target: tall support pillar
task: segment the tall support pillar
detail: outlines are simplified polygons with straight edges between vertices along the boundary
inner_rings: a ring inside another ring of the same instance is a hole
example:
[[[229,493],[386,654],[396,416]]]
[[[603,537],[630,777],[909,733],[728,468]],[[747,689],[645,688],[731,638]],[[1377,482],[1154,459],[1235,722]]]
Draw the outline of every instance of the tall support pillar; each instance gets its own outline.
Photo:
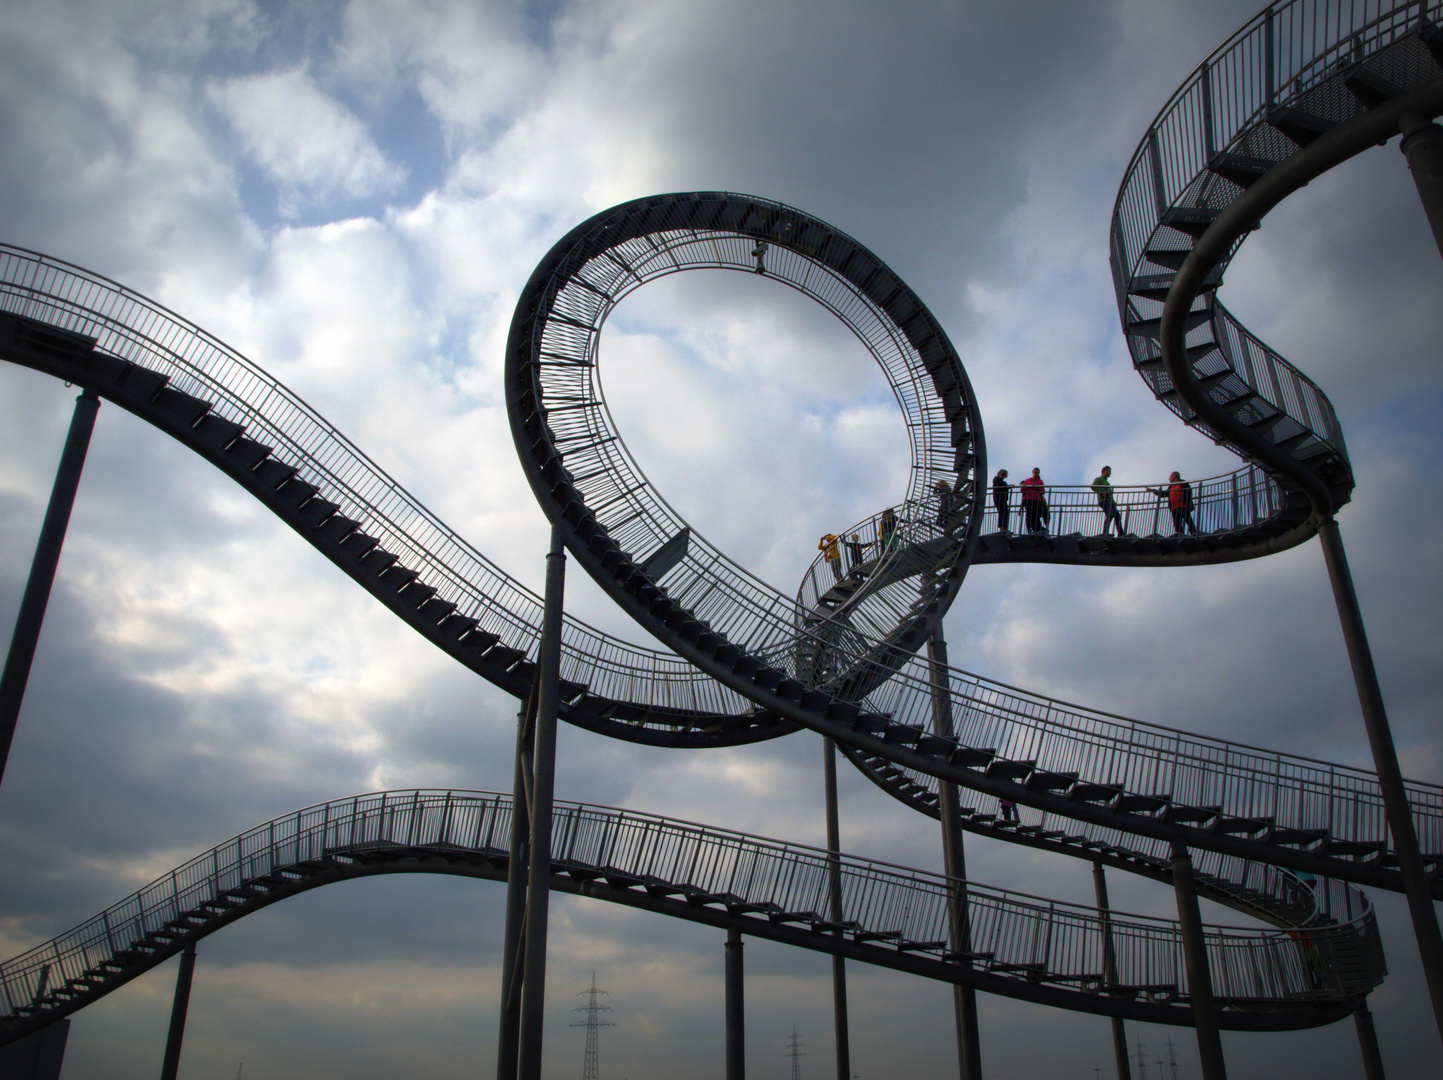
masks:
[[[833,740],[824,737],[824,761],[826,822],[829,874],[830,910],[829,918],[836,924],[844,920],[839,856],[840,852],[838,801],[836,769],[836,748]],[[851,1080],[847,992],[844,957],[833,955],[832,960],[834,1011],[835,1057],[838,1080]]]
[[[1116,985],[1118,981],[1115,952],[1110,917],[1110,907],[1103,864],[1099,860],[1093,862],[1093,876],[1096,900],[1101,922],[1103,968],[1104,977],[1108,985]],[[1131,1072],[1127,1046],[1124,1021],[1121,1017],[1113,1016],[1111,1022],[1118,1080],[1131,1080]]]
[[[551,548],[548,554],[542,631],[538,649],[536,711],[530,786],[530,842],[523,960],[518,1067],[519,1080],[540,1080],[543,1027],[547,931],[556,737],[559,699],[560,644],[564,593],[565,557],[560,526],[553,526]]]
[[[99,405],[99,398],[93,389],[87,388],[78,396],[40,533],[0,682],[0,779],[4,773],[32,663]]]
[[[1204,1080],[1226,1080],[1226,1071],[1221,1042],[1217,1007],[1213,990],[1191,859],[1186,845],[1175,839],[1172,843],[1171,864],[1180,923],[1187,978]]]
[[[960,807],[956,785],[940,780],[938,786],[945,874],[957,883],[949,907],[949,940],[952,951],[962,955],[970,952],[970,927],[965,883],[966,870]],[[960,1080],[981,1080],[980,1040],[975,989],[954,984],[953,991]],[[929,675],[931,679],[934,734],[948,738],[955,737],[950,690],[947,681],[947,650],[940,620],[928,642]]]
[[[176,1080],[192,982],[196,953],[194,941],[187,943],[182,953],[178,972],[171,1016],[161,1073],[161,1080]]]
[[[745,1080],[744,986],[743,981],[743,940],[741,932],[735,928],[729,928],[725,949],[725,1080]]]
[[[1425,117],[1404,114],[1399,124],[1403,135],[1400,147],[1406,158],[1439,250],[1443,255],[1443,128]]]
[[[1405,788],[1347,560],[1336,521],[1330,517],[1319,526],[1320,537],[1384,803],[1385,812],[1410,912],[1438,1030],[1443,1036],[1443,942]]]
[[[1366,996],[1354,1013],[1354,1018],[1359,1038],[1361,1054],[1363,1059],[1365,1080],[1385,1080],[1381,1054],[1371,1012],[1366,1004]]]
[[[510,828],[500,1004],[497,1080],[517,1080],[522,980],[521,958],[524,947],[530,817],[528,810],[531,762],[533,755],[534,726],[538,681],[534,681],[531,692],[518,715],[517,741],[513,781],[512,819]]]

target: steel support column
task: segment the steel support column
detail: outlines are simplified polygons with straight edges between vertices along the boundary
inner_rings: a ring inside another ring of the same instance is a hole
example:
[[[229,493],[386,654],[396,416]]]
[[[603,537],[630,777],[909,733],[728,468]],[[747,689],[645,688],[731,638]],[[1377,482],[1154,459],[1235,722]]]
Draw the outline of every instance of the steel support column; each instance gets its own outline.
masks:
[[[1427,873],[1422,860],[1410,808],[1363,622],[1337,523],[1331,517],[1322,522],[1318,529],[1383,799],[1392,843],[1398,862],[1438,1030],[1443,1036],[1443,946]]]
[[[1406,158],[1437,245],[1443,255],[1443,127],[1415,114],[1405,114],[1400,121],[1400,129],[1404,135],[1399,146]]]
[[[1110,907],[1103,864],[1099,861],[1093,861],[1093,877],[1096,901],[1100,916],[1102,935],[1103,974],[1108,986],[1117,985],[1118,979],[1110,916]],[[1132,1080],[1125,1030],[1125,1023],[1121,1017],[1110,1017],[1111,1023],[1118,1080]]]
[[[1194,1019],[1204,1080],[1226,1080],[1226,1071],[1218,1023],[1218,1012],[1213,990],[1191,859],[1186,845],[1175,839],[1172,843],[1171,866],[1174,882],[1191,1007]]]
[[[32,663],[99,405],[99,398],[93,389],[85,388],[77,399],[17,617],[3,672],[0,676],[0,780],[4,773]]]
[[[945,874],[958,883],[952,894],[949,909],[949,942],[953,953],[970,953],[970,927],[965,884],[966,870],[958,793],[955,784],[938,780],[938,791]],[[975,989],[954,984],[953,991],[960,1080],[981,1080],[980,1040]],[[947,684],[947,649],[940,621],[928,642],[929,671],[932,689],[932,714],[934,734],[947,738],[955,737],[950,688]]]
[[[560,527],[553,526],[550,552],[547,557],[544,615],[537,660],[537,688],[530,793],[530,858],[528,870],[518,1065],[519,1080],[540,1080],[544,1010],[545,976],[556,737],[559,700],[560,644],[564,594],[565,558]]]
[[[743,940],[741,932],[734,927],[729,928],[725,948],[725,1080],[745,1080],[744,992],[743,977]]]
[[[1353,1015],[1358,1034],[1361,1054],[1363,1059],[1365,1080],[1386,1080],[1382,1062],[1380,1049],[1371,1012],[1367,1005],[1365,998]]]
[[[176,1080],[192,982],[196,954],[194,942],[188,942],[182,953],[178,972],[171,1016],[161,1072],[161,1080]]]
[[[844,920],[841,888],[839,822],[836,770],[836,750],[834,741],[824,736],[824,762],[826,825],[829,875],[830,921],[840,923]],[[838,1080],[851,1080],[850,1063],[848,1009],[844,957],[832,955],[832,971],[834,1014],[835,1057]]]
[[[513,784],[512,816],[510,829],[500,1002],[500,1028],[498,1040],[497,1080],[516,1080],[518,1063],[521,994],[522,984],[520,960],[524,946],[530,819],[527,811],[530,783],[528,775],[532,758],[535,710],[538,686],[534,680],[531,692],[519,713]]]

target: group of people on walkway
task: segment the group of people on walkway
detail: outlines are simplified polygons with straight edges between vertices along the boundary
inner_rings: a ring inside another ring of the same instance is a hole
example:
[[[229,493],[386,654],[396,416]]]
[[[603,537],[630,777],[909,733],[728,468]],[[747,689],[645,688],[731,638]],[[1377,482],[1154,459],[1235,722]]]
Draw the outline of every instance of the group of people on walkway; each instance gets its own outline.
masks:
[[[847,555],[847,576],[860,575],[862,565],[866,557],[866,548],[873,544],[861,541],[860,534],[854,532],[846,542],[834,534],[827,533],[819,539],[818,548],[833,573],[837,583],[841,583],[844,577],[841,560],[841,548],[845,547]],[[882,510],[877,526],[877,540],[873,542],[878,548],[880,554],[895,549],[897,542],[897,519],[892,507]]]
[[[1046,496],[1046,486],[1040,475],[1040,468],[1034,467],[1030,476],[1017,485],[1021,494],[1021,510],[1025,531],[1030,534],[1046,534],[1050,525],[1050,509]],[[1009,472],[1005,469],[999,469],[992,482],[992,498],[998,521],[998,531],[1005,535],[1011,535],[1010,494],[1013,485],[1008,482]]]
[[[1009,470],[999,469],[993,479],[991,489],[993,506],[997,517],[997,532],[1011,536],[1011,491],[1014,486],[1019,489],[1022,527],[1027,534],[1047,535],[1051,524],[1051,508],[1047,495],[1047,485],[1035,466],[1028,477],[1015,486],[1008,482]],[[875,544],[881,554],[893,549],[897,542],[897,520],[893,508],[883,510],[877,525],[877,541],[863,544],[859,534],[853,533],[848,541],[829,533],[820,538],[818,548],[839,584],[845,576],[859,575],[866,548]],[[1174,522],[1174,535],[1195,534],[1199,531],[1193,516],[1193,486],[1173,470],[1166,488],[1148,488],[1150,493],[1166,501]],[[1089,486],[1103,515],[1101,535],[1123,537],[1136,534],[1128,533],[1113,493],[1111,466],[1103,466]],[[933,488],[937,501],[935,526],[945,532],[953,527],[954,490],[946,479],[939,478]],[[847,552],[847,575],[842,570],[842,546]]]
[[[1047,486],[1040,475],[1040,468],[1034,467],[1030,476],[1016,486],[1020,492],[1020,507],[1023,528],[1027,534],[1047,535],[1051,522],[1051,509],[1047,496]],[[1147,489],[1151,493],[1167,501],[1173,518],[1175,535],[1195,534],[1199,531],[1193,518],[1193,493],[1191,484],[1182,479],[1179,472],[1173,470],[1166,489]],[[1104,466],[1090,486],[1103,515],[1102,536],[1114,535],[1121,537],[1129,535],[1117,506],[1110,478],[1112,473],[1111,466]],[[1010,484],[1007,469],[999,469],[991,483],[992,499],[997,518],[997,532],[1011,536]]]

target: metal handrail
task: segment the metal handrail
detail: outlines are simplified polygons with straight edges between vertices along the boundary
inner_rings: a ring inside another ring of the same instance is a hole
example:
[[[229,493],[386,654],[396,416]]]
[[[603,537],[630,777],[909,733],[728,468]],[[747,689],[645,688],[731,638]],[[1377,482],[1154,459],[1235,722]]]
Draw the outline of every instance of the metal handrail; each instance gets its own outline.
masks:
[[[248,434],[300,469],[299,475],[399,558],[399,564],[417,572],[419,580],[506,645],[534,658],[543,606],[540,597],[500,569],[448,527],[350,441],[278,380],[203,330],[135,292],[81,268],[20,248],[0,243],[0,309],[95,338],[100,349],[168,377],[170,386],[212,402],[214,414],[242,425]],[[656,705],[704,716],[745,714],[751,703],[668,652],[632,645],[566,615],[563,633],[563,678],[590,686],[594,694],[644,706]]]
[[[1125,327],[1143,323],[1162,301],[1136,296],[1135,285],[1168,279],[1169,271],[1144,267],[1153,246],[1185,252],[1189,244],[1162,232],[1174,215],[1192,210],[1221,210],[1240,190],[1209,167],[1226,154],[1271,162],[1292,153],[1292,145],[1280,136],[1270,136],[1265,124],[1339,75],[1402,44],[1443,13],[1440,0],[1287,0],[1269,5],[1217,48],[1163,106],[1136,150],[1124,176],[1112,217],[1112,258],[1118,298]],[[1293,453],[1301,458],[1327,450],[1318,460],[1348,462],[1341,428],[1331,404],[1312,380],[1243,328],[1225,308],[1215,303],[1209,290],[1195,310],[1208,313],[1212,339],[1234,377],[1265,405],[1293,422],[1282,435],[1301,438]],[[1197,422],[1194,412],[1170,390],[1167,375],[1148,363],[1161,357],[1154,337],[1129,331],[1128,344],[1147,381],[1170,408],[1188,422]],[[1336,103],[1312,102],[1327,115],[1342,107]]]
[[[1269,816],[1281,827],[1323,830],[1329,837],[1388,849],[1388,833],[1375,775],[1363,770],[1255,748],[1072,706],[954,668],[947,679],[963,745],[993,749],[1000,757],[1036,761],[1038,769],[1078,772],[1084,781],[1117,785],[1134,794],[1169,794],[1175,803],[1221,807],[1221,814],[1240,817]],[[104,346],[174,374],[178,384],[220,399],[217,411],[241,422],[240,406],[250,409],[257,435],[279,430],[296,416],[305,419],[301,434],[323,444],[318,457],[355,462],[356,475],[368,478],[374,502],[400,505],[439,540],[440,557],[426,549],[416,563],[444,586],[436,567],[473,567],[481,585],[457,571],[450,591],[475,596],[484,628],[501,627],[528,650],[537,631],[524,623],[528,607],[539,621],[539,600],[484,561],[297,401],[249,364],[196,330],[117,286],[30,253],[0,248],[0,307],[104,336]],[[597,634],[571,621],[562,675],[622,700],[655,701],[685,715],[688,709],[743,714],[752,706],[740,695],[717,687],[675,657],[635,648]],[[925,729],[932,710],[930,673],[914,659],[866,695],[864,706],[899,723]],[[1409,788],[1415,824],[1424,853],[1443,854],[1443,787],[1411,781]],[[794,599],[782,597],[766,610],[777,627],[766,661],[795,676],[807,658],[797,641]],[[309,475],[353,516],[368,518],[362,505],[317,471]],[[816,649],[864,655],[872,645],[811,633]],[[485,594],[493,586],[498,597],[513,599],[511,608]],[[704,616],[715,599],[703,598],[698,606]],[[229,405],[231,382],[244,384]],[[386,528],[399,545],[401,530]],[[404,533],[413,547],[425,545]]]
[[[554,444],[560,449],[574,489],[612,539],[639,560],[690,527],[649,482],[629,452],[606,406],[600,381],[597,348],[604,323],[620,301],[645,282],[693,268],[754,272],[753,241],[736,233],[703,226],[679,227],[616,243],[607,225],[572,250],[567,279],[547,292],[548,316],[538,348],[539,401]],[[912,455],[909,498],[920,500],[939,477],[956,478],[949,423],[938,401],[922,392],[920,356],[883,307],[826,262],[777,243],[765,255],[766,276],[809,296],[837,316],[875,357],[904,413]],[[755,656],[772,655],[795,648],[793,628],[801,615],[793,601],[750,573],[692,530],[686,555],[664,575],[669,597],[687,606],[714,631]],[[889,609],[892,625],[871,635],[884,637],[909,606],[894,599]],[[793,209],[739,195],[780,215],[799,215]]]
[[[1195,534],[1220,534],[1251,529],[1276,519],[1288,503],[1279,482],[1251,463],[1231,473],[1189,482],[1193,493],[1192,516]],[[1162,537],[1178,534],[1167,504],[1167,479],[1151,485],[1112,485],[1111,493],[1126,536]],[[1044,487],[1048,511],[1047,534],[1102,538],[1105,514],[1091,485],[1048,484]],[[935,498],[924,502],[910,501],[893,509],[899,521],[900,546],[936,540],[945,532],[937,524],[938,503]],[[865,552],[860,568],[867,574],[874,572],[881,549],[879,512],[838,532],[842,578],[858,569],[847,550],[847,541],[856,534]],[[820,552],[805,571],[797,596],[798,607],[807,612],[817,607],[818,600],[839,582]],[[1009,485],[1006,529],[1013,534],[1024,532],[1023,511],[1013,483]],[[998,512],[990,491],[979,530],[984,534],[1001,532]]]
[[[510,827],[511,799],[500,793],[411,790],[376,793],[323,803],[263,823],[188,861],[73,929],[0,965],[0,1014],[13,1019],[63,985],[95,979],[107,962],[212,911],[206,905],[230,904],[254,882],[263,884],[304,864],[389,847],[505,854]],[[960,883],[941,875],[663,817],[586,804],[557,802],[553,867],[624,875],[748,910],[822,921],[832,873],[840,872],[845,919],[859,932],[894,935],[911,950],[943,958],[947,953],[948,906]],[[993,970],[1036,980],[1084,983],[1107,991],[1101,963],[1104,932],[1112,936],[1120,991],[1144,989],[1186,998],[1187,982],[1179,926],[1172,920],[1097,910],[967,881],[972,953]],[[1291,931],[1206,927],[1215,991],[1225,1003],[1242,1006],[1291,1001],[1322,1003],[1345,1000],[1373,988],[1384,974],[1373,912],[1366,905],[1335,923]]]

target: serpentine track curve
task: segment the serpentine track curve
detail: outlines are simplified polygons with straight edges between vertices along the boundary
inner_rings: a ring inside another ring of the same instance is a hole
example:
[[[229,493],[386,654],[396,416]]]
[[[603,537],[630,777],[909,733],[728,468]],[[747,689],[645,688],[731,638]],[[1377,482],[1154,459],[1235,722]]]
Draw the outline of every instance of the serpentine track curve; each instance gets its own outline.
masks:
[[[556,810],[551,887],[1041,1004],[1160,1023],[1192,1024],[1180,929],[1173,921],[1099,911],[968,883],[973,951],[954,954],[945,941],[953,883],[940,875],[842,855],[838,864],[824,851],[625,810],[559,801]],[[377,874],[423,872],[506,880],[512,799],[507,795],[464,791],[402,791],[362,795],[315,806],[266,822],[188,861],[72,930],[0,966],[0,1046],[85,1007],[201,939],[268,905],[316,887]],[[1205,932],[1224,1008],[1222,1024],[1235,1030],[1284,1030],[1328,1024],[1347,1014],[1383,975],[1371,910],[1355,911],[1345,923],[1318,920],[1318,897],[1298,887],[1294,902],[1309,930],[1285,932],[1210,928]],[[825,919],[835,864],[850,918],[842,924]],[[1117,982],[1103,975],[1109,946]]]

